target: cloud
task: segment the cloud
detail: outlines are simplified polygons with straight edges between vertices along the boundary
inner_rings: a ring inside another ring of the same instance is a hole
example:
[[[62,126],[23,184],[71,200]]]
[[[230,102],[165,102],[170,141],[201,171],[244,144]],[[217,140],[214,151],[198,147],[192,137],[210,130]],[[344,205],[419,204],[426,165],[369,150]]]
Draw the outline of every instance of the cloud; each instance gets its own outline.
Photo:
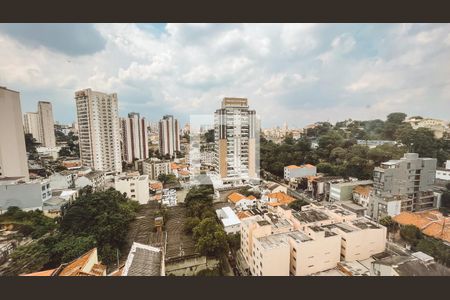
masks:
[[[88,55],[100,51],[104,48],[106,42],[91,24],[0,24],[0,31],[28,46],[33,47],[38,47],[42,46],[65,54],[71,56]]]
[[[389,25],[329,24],[129,24],[30,24],[3,24],[0,28],[0,84],[21,91],[23,111],[35,111],[36,102],[44,98],[53,101],[56,119],[66,123],[76,119],[74,92],[79,89],[90,88],[108,93],[117,92],[122,116],[131,111],[138,111],[154,122],[167,113],[174,114],[183,123],[189,121],[189,115],[211,113],[220,105],[221,98],[228,96],[247,97],[260,116],[265,127],[287,122],[290,126],[301,126],[320,120],[336,121],[345,118],[384,118],[392,109],[439,118],[448,118],[448,92],[450,84],[450,24],[393,24]]]

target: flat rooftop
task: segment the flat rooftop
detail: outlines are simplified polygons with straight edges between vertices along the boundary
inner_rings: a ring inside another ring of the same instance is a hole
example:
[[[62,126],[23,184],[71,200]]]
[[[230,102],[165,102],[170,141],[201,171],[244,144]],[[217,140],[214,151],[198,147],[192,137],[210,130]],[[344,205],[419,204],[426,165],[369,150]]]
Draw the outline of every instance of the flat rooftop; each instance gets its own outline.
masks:
[[[308,210],[297,212],[293,212],[292,215],[303,224],[307,223],[311,223],[319,221],[329,220],[331,218],[325,213],[318,209],[308,209]]]
[[[282,245],[286,245],[288,244],[287,240],[287,236],[286,233],[280,233],[282,234],[277,234],[258,238],[257,240],[261,243],[261,246],[265,249],[271,249],[276,248]]]
[[[351,222],[352,225],[358,228],[363,230],[366,229],[377,229],[381,227],[377,225],[369,220],[364,218],[360,218]]]
[[[309,236],[302,232],[298,231],[292,231],[294,232],[284,233],[289,237],[290,237],[296,241],[297,242],[303,242],[312,241],[313,239],[309,237]]]

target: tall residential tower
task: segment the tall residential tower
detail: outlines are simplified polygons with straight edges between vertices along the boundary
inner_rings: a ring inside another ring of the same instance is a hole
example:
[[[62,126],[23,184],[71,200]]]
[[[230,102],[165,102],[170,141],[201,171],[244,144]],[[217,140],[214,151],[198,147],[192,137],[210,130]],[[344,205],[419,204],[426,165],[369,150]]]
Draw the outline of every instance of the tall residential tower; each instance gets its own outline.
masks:
[[[149,151],[148,146],[148,134],[147,129],[148,125],[146,119],[140,117],[139,113],[133,113],[128,113],[128,118],[121,118],[122,149],[122,159],[128,163],[132,163],[136,159],[144,159],[148,158]]]
[[[214,163],[215,169],[222,181],[227,182],[246,180],[253,178],[259,178],[259,120],[257,119],[255,110],[249,109],[248,100],[245,98],[224,98],[220,109],[216,110],[214,121],[215,143],[215,154]]]
[[[160,154],[164,156],[167,155],[174,156],[176,151],[180,151],[180,136],[179,125],[178,120],[171,115],[165,115],[159,122],[159,144]]]
[[[41,143],[41,146],[50,148],[56,146],[56,142],[54,126],[54,121],[52,109],[52,103],[45,101],[38,101],[38,113],[31,112],[25,113],[24,118],[24,124],[25,132],[33,135],[33,137],[37,142]]]
[[[122,172],[120,141],[120,129],[118,113],[118,101],[116,93],[109,94],[93,91],[90,89],[76,91],[75,95],[79,132],[79,139],[80,155],[83,165],[101,171],[114,173],[118,173]]]
[[[29,177],[24,134],[22,120],[22,116],[19,92],[10,90],[4,87],[0,87],[0,177],[24,177],[27,181]]]

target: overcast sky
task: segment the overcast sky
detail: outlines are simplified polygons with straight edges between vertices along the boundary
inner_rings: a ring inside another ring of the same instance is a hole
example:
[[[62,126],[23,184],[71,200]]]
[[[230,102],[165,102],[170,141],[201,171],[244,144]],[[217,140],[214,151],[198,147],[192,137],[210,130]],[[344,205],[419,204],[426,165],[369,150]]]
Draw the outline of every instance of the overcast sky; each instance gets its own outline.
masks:
[[[348,118],[359,119],[385,118],[390,112],[401,111],[407,114],[449,119],[450,111],[450,24],[175,24],[0,24],[0,85],[21,92],[22,112],[35,111],[39,100],[52,101],[55,120],[72,123],[76,118],[74,91],[87,88],[108,93],[117,92],[121,117],[132,111],[138,112],[155,122],[164,114],[174,114],[183,124],[189,120],[189,115],[212,113],[220,104],[220,100],[225,96],[248,97],[251,106],[261,117],[263,127],[282,125],[286,120],[290,127],[303,126],[316,121],[336,121]]]

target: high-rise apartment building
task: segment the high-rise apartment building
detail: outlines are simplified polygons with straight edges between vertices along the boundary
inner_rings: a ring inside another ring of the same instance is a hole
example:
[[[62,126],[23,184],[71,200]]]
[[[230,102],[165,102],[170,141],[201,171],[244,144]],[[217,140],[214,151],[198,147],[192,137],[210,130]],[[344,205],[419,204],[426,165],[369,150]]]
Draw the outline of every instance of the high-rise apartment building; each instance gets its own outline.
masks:
[[[89,88],[75,92],[75,97],[77,109],[77,118],[79,130],[79,137],[80,157],[84,166],[90,167],[95,170],[114,173],[119,173],[122,171],[120,142],[120,128],[118,112],[118,101],[116,93],[109,94],[93,91]]]
[[[249,109],[248,100],[245,98],[224,98],[220,109],[216,110],[214,121],[215,143],[215,156],[214,163],[215,169],[219,176],[224,182],[231,181],[242,180],[259,177],[259,121],[256,117],[256,111]]]
[[[136,159],[147,159],[149,151],[148,148],[148,134],[147,129],[148,125],[146,119],[140,117],[139,113],[129,113],[127,118],[121,118],[120,123],[121,127],[122,141],[122,159],[128,163],[132,163]]]
[[[42,139],[40,121],[39,114],[36,112],[28,112],[24,114],[24,127],[25,133],[30,134],[31,134],[36,141],[36,142],[41,143],[42,143]]]
[[[0,177],[24,177],[27,181],[29,177],[23,125],[22,122],[22,115],[19,92],[10,90],[4,87],[0,87]]]
[[[32,134],[34,139],[44,147],[52,148],[56,146],[56,142],[54,126],[54,121],[51,103],[46,101],[38,101],[38,111],[25,113],[24,118],[24,123],[25,133]]]
[[[164,156],[168,154],[172,157],[176,154],[176,151],[180,152],[180,133],[178,120],[171,115],[165,115],[159,122],[159,148],[160,154]]]
[[[52,103],[45,101],[38,101],[38,113],[40,121],[40,127],[42,131],[42,146],[51,148],[56,146],[56,143],[54,127],[54,121],[52,109]]]
[[[435,205],[435,199],[432,187],[435,179],[437,159],[433,158],[419,158],[418,153],[405,153],[403,158],[399,160],[392,160],[382,163],[381,166],[374,169],[373,178],[374,184],[373,189],[372,202],[369,208],[372,212],[372,216],[376,219],[380,219],[387,215],[394,216],[403,211],[419,211],[433,208]]]

